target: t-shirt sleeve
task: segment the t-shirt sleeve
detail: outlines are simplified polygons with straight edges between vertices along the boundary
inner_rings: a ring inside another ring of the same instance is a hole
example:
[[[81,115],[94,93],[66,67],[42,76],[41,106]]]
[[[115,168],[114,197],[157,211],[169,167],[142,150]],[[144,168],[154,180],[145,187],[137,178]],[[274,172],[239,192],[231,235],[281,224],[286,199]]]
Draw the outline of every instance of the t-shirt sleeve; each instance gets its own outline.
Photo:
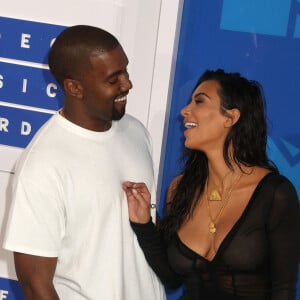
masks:
[[[271,248],[270,253],[272,284],[272,300],[290,300],[295,299],[295,290],[297,279],[299,261],[300,245],[300,222],[299,203],[296,191],[293,186],[288,180],[284,180],[275,190],[273,204],[270,211],[269,226],[269,236]]]
[[[15,178],[12,191],[12,200],[10,204],[10,210],[6,227],[6,232],[3,247],[8,250],[34,255],[49,257],[57,257],[58,253],[65,230],[64,206],[59,202],[59,194],[57,186],[49,176],[44,172],[37,178],[33,179],[33,177],[24,175]]]
[[[149,264],[156,274],[161,280],[165,287],[172,289],[178,288],[182,283],[182,277],[178,274],[172,270],[168,262],[167,252],[162,236],[160,235],[151,219],[147,224],[141,224],[130,222],[132,228],[137,236],[140,245],[144,253],[146,259]]]

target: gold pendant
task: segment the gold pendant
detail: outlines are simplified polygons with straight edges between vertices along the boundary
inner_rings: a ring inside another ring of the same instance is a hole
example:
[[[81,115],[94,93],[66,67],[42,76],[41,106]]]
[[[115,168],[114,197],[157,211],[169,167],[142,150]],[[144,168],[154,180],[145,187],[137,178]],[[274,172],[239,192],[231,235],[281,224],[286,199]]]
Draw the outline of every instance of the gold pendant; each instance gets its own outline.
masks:
[[[214,223],[212,222],[210,222],[209,225],[209,229],[210,233],[215,233],[216,232],[216,228]]]
[[[220,201],[222,200],[220,195],[217,189],[213,189],[210,194],[209,199],[211,201]]]

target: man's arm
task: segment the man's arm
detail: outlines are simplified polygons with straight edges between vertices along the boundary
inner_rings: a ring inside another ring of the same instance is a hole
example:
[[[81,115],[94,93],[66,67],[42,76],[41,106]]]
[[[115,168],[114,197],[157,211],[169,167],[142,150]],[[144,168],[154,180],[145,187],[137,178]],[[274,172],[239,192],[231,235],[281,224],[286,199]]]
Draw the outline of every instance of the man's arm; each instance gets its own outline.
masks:
[[[54,274],[56,267],[57,261],[57,257],[43,257],[14,252],[14,259],[16,271],[17,276],[20,283],[25,296],[26,300],[60,300],[54,288],[53,281]]]

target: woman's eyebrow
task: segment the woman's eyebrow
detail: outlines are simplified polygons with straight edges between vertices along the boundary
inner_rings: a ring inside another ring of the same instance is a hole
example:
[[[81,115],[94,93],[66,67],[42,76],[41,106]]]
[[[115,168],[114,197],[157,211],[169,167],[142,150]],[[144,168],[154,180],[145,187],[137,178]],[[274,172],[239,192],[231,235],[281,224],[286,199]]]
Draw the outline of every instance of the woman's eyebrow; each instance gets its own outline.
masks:
[[[204,96],[210,99],[211,99],[207,94],[203,92],[200,92],[196,94],[193,96],[195,98],[199,96]]]

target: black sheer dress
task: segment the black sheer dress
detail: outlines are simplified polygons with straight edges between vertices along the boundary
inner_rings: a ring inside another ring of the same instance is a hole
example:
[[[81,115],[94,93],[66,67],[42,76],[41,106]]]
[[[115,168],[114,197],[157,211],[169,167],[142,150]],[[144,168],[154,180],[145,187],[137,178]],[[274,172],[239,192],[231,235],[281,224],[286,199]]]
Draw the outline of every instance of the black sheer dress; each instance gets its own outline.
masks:
[[[177,235],[166,243],[164,237],[160,236],[152,222],[145,224],[131,223],[148,262],[165,286],[169,288],[176,288],[183,284],[184,290],[180,300],[231,300],[235,299],[246,300],[295,300],[297,273],[299,261],[300,243],[300,218],[298,197],[293,185],[284,177],[278,174],[270,173],[263,178],[256,188],[246,208],[240,218],[222,242],[213,260],[209,261],[183,244]]]

